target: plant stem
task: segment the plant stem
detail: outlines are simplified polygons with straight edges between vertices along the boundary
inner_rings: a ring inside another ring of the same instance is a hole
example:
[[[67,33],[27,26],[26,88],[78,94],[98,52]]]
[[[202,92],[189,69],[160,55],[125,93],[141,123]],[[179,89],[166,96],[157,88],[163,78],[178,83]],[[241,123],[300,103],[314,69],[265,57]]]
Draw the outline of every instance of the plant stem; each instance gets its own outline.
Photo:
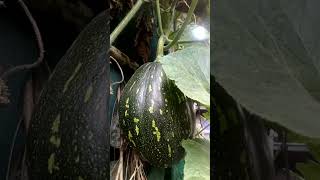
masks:
[[[204,130],[210,126],[210,124],[207,125],[198,132],[195,136],[195,137],[201,134]]]
[[[38,67],[43,61],[44,55],[44,47],[40,31],[36,22],[32,15],[27,6],[23,1],[24,0],[18,0],[18,2],[21,7],[24,11],[31,24],[36,37],[37,42],[39,51],[39,56],[37,60],[34,63],[30,64],[26,64],[17,66],[10,69],[2,74],[0,78],[2,79],[6,79],[11,75],[15,73],[23,70],[27,70]]]
[[[135,15],[141,7],[145,1],[146,0],[138,0],[129,12],[122,21],[118,25],[111,34],[110,37],[110,44],[112,45],[116,39],[123,30],[127,25],[130,21]]]
[[[173,4],[172,2],[171,10],[172,14],[171,18],[170,23],[173,24],[173,28],[175,32],[175,18],[176,14],[175,7],[178,1],[179,0],[174,0]]]
[[[113,57],[119,62],[120,66],[127,66],[132,69],[135,70],[139,68],[139,65],[128,57],[125,53],[121,52],[120,50],[113,46],[111,46],[109,52],[110,50],[110,57]]]
[[[204,39],[206,40],[178,40],[177,42],[182,44],[185,43],[192,43],[201,42],[205,42],[209,39]],[[166,38],[166,42],[170,42],[169,43],[173,41],[173,40]]]
[[[156,0],[156,8],[158,23],[159,29],[160,31],[160,35],[164,35],[162,24],[162,21],[160,7],[160,0]]]
[[[162,35],[161,35],[158,41],[157,50],[157,61],[159,60],[158,56],[159,57],[163,56],[163,54],[164,48],[163,50],[164,46],[164,42],[165,38],[164,37],[166,36]]]
[[[189,11],[188,9],[187,17],[182,26],[179,30],[175,37],[174,38],[169,44],[164,47],[164,50],[168,50],[171,47],[176,44],[177,40],[178,41],[182,34],[184,30],[188,24],[191,19],[192,16],[198,2],[198,0],[192,0],[192,1]]]

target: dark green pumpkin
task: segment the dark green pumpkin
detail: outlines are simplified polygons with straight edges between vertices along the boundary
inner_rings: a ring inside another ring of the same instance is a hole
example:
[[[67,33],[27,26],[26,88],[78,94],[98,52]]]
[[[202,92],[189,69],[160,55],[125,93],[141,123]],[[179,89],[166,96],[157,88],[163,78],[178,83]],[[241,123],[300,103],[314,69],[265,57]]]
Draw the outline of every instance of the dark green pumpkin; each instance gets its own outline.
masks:
[[[167,78],[160,63],[156,62],[151,62],[143,65],[137,70],[126,85],[120,100],[119,113],[120,125],[125,135],[133,148],[137,150],[142,156],[146,160],[152,165],[156,167],[168,167],[179,162],[184,157],[185,153],[181,145],[181,141],[190,137],[193,131],[193,112],[184,94],[176,87],[172,81]]]
[[[80,34],[65,55],[56,66],[46,86],[41,93],[37,107],[34,112],[28,137],[27,148],[29,166],[28,169],[29,179],[36,180],[54,180],[63,179],[86,180],[96,180],[109,179],[109,145],[110,145],[107,115],[108,110],[106,106],[108,100],[109,66],[107,52],[109,45],[109,16],[107,10],[92,20],[84,30]]]

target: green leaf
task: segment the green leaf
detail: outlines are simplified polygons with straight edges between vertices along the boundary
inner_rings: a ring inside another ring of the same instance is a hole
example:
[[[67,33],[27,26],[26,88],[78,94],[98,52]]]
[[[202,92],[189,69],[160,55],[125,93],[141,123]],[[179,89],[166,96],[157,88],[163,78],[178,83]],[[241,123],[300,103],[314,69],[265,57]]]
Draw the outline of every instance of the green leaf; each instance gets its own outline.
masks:
[[[318,180],[320,176],[320,165],[316,164],[312,162],[308,162],[310,163],[297,163],[297,165],[296,165],[298,170],[303,174],[305,180]]]
[[[202,139],[194,139],[190,140],[183,140],[181,145],[185,148],[186,152],[185,162],[184,175],[184,180],[209,180],[210,178],[210,141],[209,141]]]
[[[167,55],[160,58],[160,62],[162,63],[164,70],[168,78],[175,81],[175,83],[180,90],[187,96],[192,99],[196,100],[205,105],[210,106],[210,56],[209,47],[205,46],[192,46],[176,52]]]
[[[297,0],[282,2],[275,0],[264,1],[264,3],[256,3],[256,0],[249,0],[239,1],[225,0],[219,3],[214,3],[215,17],[211,24],[214,28],[215,40],[213,46],[214,55],[213,68],[215,79],[234,99],[252,113],[270,121],[275,122],[288,128],[300,134],[312,137],[320,137],[320,71],[319,58],[314,53],[319,51],[317,47],[319,40],[320,28],[312,29],[312,25],[308,23],[309,30],[300,24],[307,22],[301,20],[297,21],[292,21],[294,15],[287,15],[291,5],[298,7]],[[307,10],[300,13],[305,13],[319,15],[318,11],[314,9],[312,13]],[[317,29],[316,33],[306,33]],[[297,15],[296,11],[291,10],[291,13]],[[306,31],[300,32],[301,26]]]

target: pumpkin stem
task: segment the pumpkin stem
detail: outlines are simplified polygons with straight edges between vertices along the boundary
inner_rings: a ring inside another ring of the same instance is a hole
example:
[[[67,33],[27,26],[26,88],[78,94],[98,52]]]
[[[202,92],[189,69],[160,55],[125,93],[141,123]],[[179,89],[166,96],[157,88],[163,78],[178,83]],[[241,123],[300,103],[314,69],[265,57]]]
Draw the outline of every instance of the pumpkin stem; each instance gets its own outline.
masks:
[[[169,44],[164,47],[164,50],[168,50],[171,47],[177,43],[180,38],[184,30],[187,26],[193,15],[193,13],[195,9],[198,2],[198,0],[192,0],[192,2],[189,10],[188,11],[186,19],[182,25],[178,32],[174,37],[174,38]]]
[[[116,39],[123,30],[134,16],[135,16],[138,11],[144,3],[144,2],[148,2],[145,0],[138,0],[129,12],[125,17],[118,25],[111,34],[110,37],[110,44],[112,45]]]
[[[162,35],[164,35],[164,33],[162,25],[162,21],[160,7],[160,0],[156,0],[156,9],[158,24],[161,36]]]
[[[158,41],[157,50],[157,60],[155,61],[159,61],[159,57],[162,57],[164,53],[164,46],[165,36],[163,35],[161,35]]]

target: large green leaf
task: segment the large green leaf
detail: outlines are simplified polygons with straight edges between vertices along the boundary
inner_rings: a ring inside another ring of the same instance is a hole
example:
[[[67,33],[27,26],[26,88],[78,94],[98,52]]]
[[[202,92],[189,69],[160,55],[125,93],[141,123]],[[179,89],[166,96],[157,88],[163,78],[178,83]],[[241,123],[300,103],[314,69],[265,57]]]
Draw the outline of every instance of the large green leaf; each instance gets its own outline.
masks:
[[[288,17],[292,23],[295,30],[299,35],[304,44],[306,49],[310,52],[310,56],[311,56],[317,68],[320,69],[320,53],[319,49],[320,45],[320,24],[318,23],[320,20],[320,14],[318,8],[320,5],[320,1],[312,0],[281,0],[281,5]]]
[[[303,175],[305,180],[318,180],[320,176],[320,165],[316,164],[312,162],[308,162],[310,163],[299,163],[297,164],[297,168]]]
[[[313,37],[312,43],[319,42],[320,28],[316,28],[317,33],[310,34],[312,37],[307,37],[307,33],[302,33],[298,31],[298,24],[302,21],[292,21],[294,17],[288,16],[290,4],[297,4],[298,0],[287,1],[271,0],[242,0],[241,2],[236,0],[225,0],[214,4],[215,13],[212,25],[214,28],[215,40],[213,45],[214,57],[213,65],[214,75],[218,83],[222,85],[233,98],[251,112],[256,114],[266,119],[280,124],[300,134],[313,137],[320,137],[320,77],[319,68],[316,62],[320,62],[315,60],[316,55],[311,55],[317,51],[309,49],[314,46],[308,44]],[[319,15],[318,11],[315,10],[312,12]]]
[[[196,46],[188,47],[182,50],[167,55],[160,58],[160,62],[162,63],[164,70],[169,79],[174,80],[179,89],[188,97],[208,106],[210,105],[210,57],[209,46]]]
[[[184,172],[184,180],[209,180],[210,178],[210,141],[209,141],[202,139],[194,139],[190,140],[183,140],[182,145],[185,148],[186,152]]]

